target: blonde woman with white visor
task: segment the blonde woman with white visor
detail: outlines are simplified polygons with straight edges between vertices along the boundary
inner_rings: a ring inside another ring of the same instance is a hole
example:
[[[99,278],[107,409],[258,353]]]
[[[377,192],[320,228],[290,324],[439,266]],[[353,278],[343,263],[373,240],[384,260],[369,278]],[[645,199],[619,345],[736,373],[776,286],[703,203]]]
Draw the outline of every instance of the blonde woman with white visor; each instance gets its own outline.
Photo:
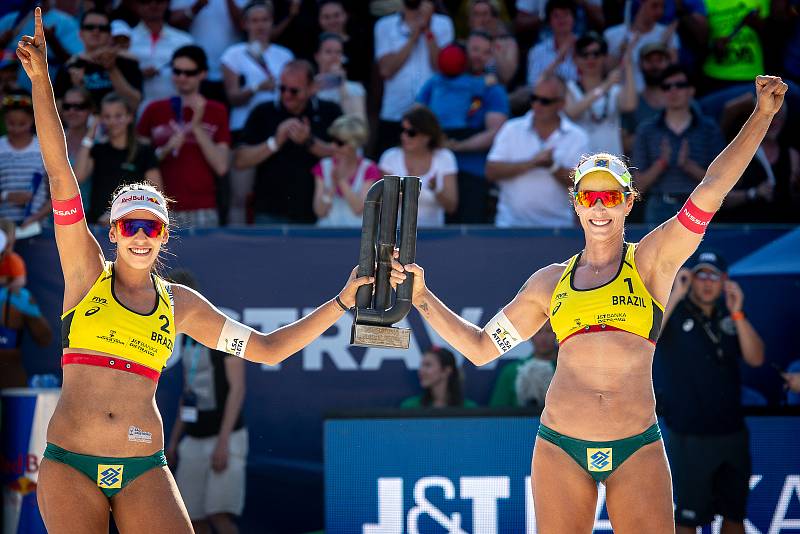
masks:
[[[35,36],[24,36],[16,52],[32,82],[36,124],[53,201],[55,235],[65,282],[62,323],[63,390],[47,431],[47,445],[38,475],[37,500],[49,533],[107,533],[110,511],[121,533],[192,533],[189,516],[165,460],[162,422],[154,397],[160,373],[172,350],[176,334],[184,333],[206,346],[256,362],[275,364],[296,353],[334,324],[354,304],[357,287],[371,280],[355,277],[355,268],[342,291],[307,316],[269,334],[260,333],[223,315],[200,294],[182,285],[168,283],[153,272],[160,252],[169,239],[169,216],[166,199],[151,184],[126,185],[113,196],[108,239],[116,245],[116,260],[108,262],[86,223],[75,176],[68,161],[64,133],[58,115],[47,70],[46,49],[40,8],[35,9]]]
[[[585,234],[585,248],[567,261],[541,268],[528,279],[514,299],[481,329],[457,316],[426,287],[424,270],[415,264],[403,266],[394,261],[392,283],[402,283],[408,273],[413,274],[413,303],[426,321],[449,343],[476,365],[486,364],[533,335],[548,318],[560,342],[558,366],[546,397],[532,461],[532,486],[538,532],[576,534],[593,531],[599,482],[605,484],[607,509],[615,534],[674,533],[671,477],[656,419],[651,363],[663,313],[677,271],[696,249],[710,220],[749,163],[783,101],[787,86],[778,77],[760,76],[756,80],[758,105],[737,136],[717,157],[680,212],[635,243],[625,242],[624,223],[636,197],[629,172],[622,161],[610,154],[596,154],[584,159],[574,172],[573,205]]]

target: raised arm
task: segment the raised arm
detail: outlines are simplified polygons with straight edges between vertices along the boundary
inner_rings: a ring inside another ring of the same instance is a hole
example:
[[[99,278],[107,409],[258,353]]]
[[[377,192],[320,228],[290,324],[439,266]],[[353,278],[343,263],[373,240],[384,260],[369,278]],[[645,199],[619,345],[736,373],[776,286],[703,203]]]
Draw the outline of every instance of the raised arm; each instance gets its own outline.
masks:
[[[392,284],[404,283],[408,273],[413,274],[413,283],[412,302],[422,316],[440,336],[475,365],[483,365],[492,361],[518,344],[530,338],[548,318],[549,294],[553,289],[559,273],[563,271],[564,266],[549,266],[533,274],[511,302],[482,328],[477,326],[462,318],[450,309],[426,287],[423,269],[416,264],[401,265],[393,259]]]
[[[52,86],[48,75],[46,46],[42,22],[41,9],[37,7],[35,11],[35,36],[23,36],[16,51],[25,71],[31,80],[36,129],[40,142],[42,156],[49,180],[50,192],[56,209],[67,212],[63,220],[56,212],[55,236],[65,280],[64,309],[74,306],[86,293],[103,268],[104,257],[99,245],[89,230],[82,212],[78,184],[69,163],[63,127],[57,111]]]
[[[275,365],[304,348],[331,327],[345,312],[337,299],[350,310],[355,304],[355,295],[358,287],[373,281],[371,277],[356,278],[354,268],[345,286],[336,298],[327,301],[308,315],[290,324],[269,333],[261,333],[227,317],[199,293],[182,285],[173,284],[177,331],[185,333],[197,341],[210,348],[227,352],[254,362]]]
[[[648,288],[659,299],[666,297],[678,270],[697,248],[711,217],[720,207],[724,199],[739,179],[762,141],[775,113],[780,109],[788,87],[780,78],[771,76],[758,76],[756,80],[757,104],[755,109],[734,139],[712,162],[700,184],[695,188],[686,204],[679,213],[645,236],[637,247],[637,262],[640,266]]]

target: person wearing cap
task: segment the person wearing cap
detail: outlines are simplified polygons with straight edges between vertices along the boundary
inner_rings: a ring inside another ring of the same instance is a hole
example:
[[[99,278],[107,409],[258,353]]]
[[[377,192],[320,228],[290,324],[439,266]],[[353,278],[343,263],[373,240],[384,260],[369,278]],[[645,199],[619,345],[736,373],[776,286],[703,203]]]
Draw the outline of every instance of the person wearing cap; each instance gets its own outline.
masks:
[[[621,113],[621,121],[623,145],[623,153],[629,156],[633,153],[633,148],[635,137],[635,132],[638,125],[656,116],[664,106],[664,94],[659,87],[663,73],[670,63],[669,49],[664,43],[654,42],[641,47],[638,64],[644,81],[644,88],[638,92],[638,100],[636,108],[630,112]]]
[[[717,252],[705,249],[694,256],[677,275],[664,315],[663,328],[654,360],[657,403],[669,433],[667,447],[674,484],[676,525],[678,534],[694,533],[697,527],[710,524],[717,513],[723,517],[722,532],[743,532],[751,470],[748,434],[742,412],[740,362],[756,368],[764,363],[764,343],[743,310],[744,295],[739,285],[728,278],[726,262]]]
[[[120,53],[127,53],[130,47],[132,31],[129,25],[123,20],[111,20],[111,35],[112,43]]]
[[[184,333],[205,346],[252,361],[274,365],[302,349],[338,321],[354,305],[357,288],[374,280],[367,277],[356,278],[355,267],[340,293],[303,318],[271,333],[261,333],[229,318],[197,292],[185,286],[167,282],[154,271],[160,254],[170,237],[168,205],[163,195],[149,183],[124,185],[112,197],[108,236],[115,249],[115,259],[110,262],[86,224],[77,182],[66,155],[66,144],[47,71],[45,42],[40,9],[36,8],[35,35],[23,37],[16,52],[33,85],[37,130],[42,133],[41,147],[50,186],[56,239],[65,285],[62,322],[62,348],[63,386],[60,400],[48,426],[46,450],[38,472],[37,500],[46,528],[52,532],[106,532],[111,512],[120,532],[193,533],[190,518],[165,459],[163,423],[154,399],[160,373],[173,350],[177,334]]]
[[[755,82],[759,103],[737,137],[722,151],[680,211],[635,243],[625,242],[625,221],[637,197],[629,170],[617,156],[597,153],[583,158],[573,171],[572,205],[583,229],[585,248],[569,260],[540,268],[526,281],[515,297],[481,328],[465,320],[447,307],[425,284],[425,271],[415,263],[403,265],[392,259],[391,284],[412,283],[412,302],[422,317],[450,345],[477,366],[487,364],[529,338],[549,319],[559,342],[558,365],[547,394],[533,454],[531,481],[538,531],[552,533],[591,533],[595,522],[599,481],[606,485],[606,502],[612,527],[616,532],[674,533],[674,523],[671,478],[655,410],[652,363],[666,304],[679,269],[696,250],[710,221],[754,155],[788,89],[779,77],[759,76]]]
[[[81,86],[90,92],[95,109],[99,109],[102,98],[112,91],[126,99],[135,110],[142,98],[143,78],[137,60],[119,53],[118,49],[112,44],[110,18],[104,11],[90,10],[82,14],[79,34],[85,50],[72,56],[58,72],[54,81],[54,88],[57,99],[61,100],[68,89]]]
[[[495,225],[499,227],[547,226],[562,227],[572,227],[575,223],[575,218],[564,189],[570,184],[570,169],[577,165],[582,155],[588,152],[588,138],[584,130],[565,117],[561,117],[566,91],[565,83],[554,75],[540,80],[534,88],[530,97],[530,111],[521,117],[512,119],[504,123],[497,134],[487,157],[485,172],[488,180],[497,184],[499,192]]]

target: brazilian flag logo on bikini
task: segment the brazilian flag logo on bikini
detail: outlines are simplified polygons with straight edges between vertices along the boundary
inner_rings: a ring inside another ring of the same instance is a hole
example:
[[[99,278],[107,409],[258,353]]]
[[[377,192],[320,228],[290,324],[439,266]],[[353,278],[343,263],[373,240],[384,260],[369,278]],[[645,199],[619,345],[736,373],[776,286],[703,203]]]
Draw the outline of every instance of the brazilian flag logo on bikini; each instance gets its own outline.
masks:
[[[98,464],[97,486],[102,489],[118,489],[122,487],[123,472],[124,466],[122,465],[116,465]]]

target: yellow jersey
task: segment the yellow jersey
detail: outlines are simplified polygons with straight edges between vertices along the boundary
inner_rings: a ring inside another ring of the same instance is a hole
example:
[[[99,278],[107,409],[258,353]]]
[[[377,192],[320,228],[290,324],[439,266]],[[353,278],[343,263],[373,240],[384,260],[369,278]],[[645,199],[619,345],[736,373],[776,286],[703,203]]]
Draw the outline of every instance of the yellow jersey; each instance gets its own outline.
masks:
[[[160,372],[172,352],[175,338],[174,304],[169,284],[158,276],[152,275],[157,298],[152,311],[147,314],[141,314],[127,308],[114,295],[114,262],[106,262],[103,271],[84,298],[76,306],[62,314],[62,347],[98,351],[122,358]]]
[[[574,334],[600,331],[621,330],[643,337],[655,344],[660,332],[664,308],[647,290],[636,268],[634,244],[625,243],[623,256],[617,274],[611,281],[596,288],[584,289],[576,289],[574,285],[574,274],[582,253],[578,254],[571,258],[551,297],[550,308],[550,322],[560,344],[567,339]]]

